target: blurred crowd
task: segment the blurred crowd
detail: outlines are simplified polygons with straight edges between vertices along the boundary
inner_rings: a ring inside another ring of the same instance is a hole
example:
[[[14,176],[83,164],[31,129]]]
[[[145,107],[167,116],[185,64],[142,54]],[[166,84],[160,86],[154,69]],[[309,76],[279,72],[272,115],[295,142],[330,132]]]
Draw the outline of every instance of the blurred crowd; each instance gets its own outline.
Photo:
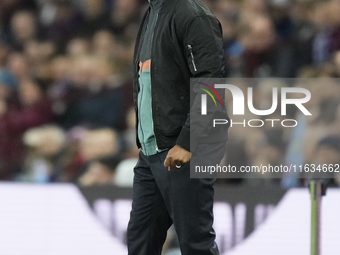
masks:
[[[135,118],[132,101],[132,90],[131,73],[134,44],[140,21],[148,6],[148,0],[0,0],[0,180],[9,180],[39,183],[58,182],[73,182],[85,185],[112,183],[124,186],[131,185],[132,171],[138,152],[135,143]],[[254,78],[340,78],[340,0],[204,0],[222,24],[224,36],[227,77]],[[327,81],[323,86],[317,85],[308,86],[313,96],[310,105],[313,115],[305,129],[288,132],[282,128],[231,129],[226,160],[235,165],[251,165],[261,161],[276,164],[285,163],[294,149],[294,131],[303,138],[296,143],[301,144],[303,155],[294,156],[303,162],[340,163],[340,85]],[[261,83],[254,87],[254,104],[260,108],[270,105],[271,95],[270,86]],[[246,180],[225,180],[229,182],[241,183]],[[338,179],[334,177],[332,183],[337,185]]]

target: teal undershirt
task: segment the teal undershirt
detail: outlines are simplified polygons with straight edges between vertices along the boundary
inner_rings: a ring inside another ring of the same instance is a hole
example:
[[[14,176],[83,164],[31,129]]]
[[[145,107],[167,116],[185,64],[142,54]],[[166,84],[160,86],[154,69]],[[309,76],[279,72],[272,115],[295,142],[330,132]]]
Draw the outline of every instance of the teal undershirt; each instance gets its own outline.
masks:
[[[154,132],[152,114],[151,88],[151,81],[150,70],[146,70],[139,73],[139,80],[140,90],[138,94],[138,109],[139,117],[138,115],[139,120],[138,127],[138,137],[141,144],[141,149],[143,153],[147,156],[153,155],[157,153],[157,145]]]

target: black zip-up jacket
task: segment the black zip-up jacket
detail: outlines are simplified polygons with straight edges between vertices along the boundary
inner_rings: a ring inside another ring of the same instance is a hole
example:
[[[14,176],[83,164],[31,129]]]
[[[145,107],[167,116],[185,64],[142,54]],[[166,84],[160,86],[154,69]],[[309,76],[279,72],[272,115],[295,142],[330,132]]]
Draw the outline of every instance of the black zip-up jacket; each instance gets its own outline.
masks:
[[[193,151],[198,143],[207,141],[212,142],[224,141],[227,139],[226,128],[216,129],[209,133],[209,137],[199,137],[199,133],[201,133],[212,125],[213,114],[197,128],[195,139],[190,145],[190,123],[189,110],[194,106],[190,102],[190,93],[194,93],[190,85],[190,78],[205,77],[220,78],[224,76],[223,46],[221,25],[208,8],[199,0],[164,0],[158,18],[154,33],[151,54],[151,76],[152,110],[154,132],[158,149],[172,148],[176,144],[189,151]],[[143,18],[136,42],[134,58],[134,101],[138,126],[138,113],[137,98],[139,90],[138,76],[139,72],[139,60],[141,39],[148,17],[149,9]],[[137,136],[137,144],[140,149],[140,143]],[[224,109],[225,117],[227,117]]]

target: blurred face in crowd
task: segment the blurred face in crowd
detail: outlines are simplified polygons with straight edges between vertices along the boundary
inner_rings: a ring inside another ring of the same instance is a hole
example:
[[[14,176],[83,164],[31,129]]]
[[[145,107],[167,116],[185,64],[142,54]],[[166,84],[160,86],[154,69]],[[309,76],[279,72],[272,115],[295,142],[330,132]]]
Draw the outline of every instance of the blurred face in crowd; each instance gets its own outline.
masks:
[[[57,19],[61,21],[68,21],[70,19],[74,12],[74,9],[71,2],[59,2],[57,6]]]
[[[340,25],[340,0],[332,0],[328,5],[328,14],[329,22],[334,25]]]
[[[290,14],[293,20],[308,22],[309,20],[312,8],[312,6],[307,2],[294,2],[292,6],[290,12]]]
[[[100,0],[86,0],[86,2],[85,13],[86,17],[90,18],[94,18],[100,15],[101,14],[102,6],[102,1]]]
[[[130,42],[128,43],[122,42],[120,42],[115,45],[115,49],[113,52],[113,58],[117,59],[121,64],[122,62],[122,66],[125,64],[129,66],[133,61],[134,45],[134,44]]]
[[[264,0],[246,0],[244,3],[243,11],[246,16],[251,15],[258,15],[265,14],[267,9],[266,1]]]
[[[32,105],[39,101],[42,97],[42,92],[38,85],[34,82],[30,80],[25,80],[21,82],[19,86],[19,97],[22,104],[27,107]]]
[[[16,53],[15,54],[11,54],[9,60],[8,65],[10,70],[19,80],[28,77],[29,71],[29,66],[26,59],[22,54]]]
[[[320,4],[316,4],[314,8],[314,11],[311,18],[313,22],[316,26],[318,28],[322,28],[328,24],[329,17],[328,16],[329,9],[328,6],[323,3],[318,3]]]
[[[17,41],[21,42],[25,42],[26,41],[34,38],[36,34],[36,21],[34,16],[33,13],[26,11],[22,11],[17,13],[13,16],[13,17],[11,21],[11,29]]]
[[[115,48],[115,39],[113,35],[108,31],[103,30],[96,33],[93,38],[93,46],[94,54],[100,56],[106,56],[110,55]]]
[[[128,0],[130,1],[122,0],[115,0],[115,7],[114,9],[118,10],[116,11],[123,14],[126,16],[130,16],[134,15],[137,9],[138,3],[138,1],[136,0]]]
[[[67,48],[67,52],[70,56],[75,57],[84,55],[88,53],[89,51],[90,46],[88,41],[85,39],[79,38],[75,38],[68,43]]]
[[[58,128],[45,128],[42,133],[41,136],[41,144],[40,142],[39,150],[40,154],[45,156],[46,157],[50,157],[55,155],[61,150],[64,143],[65,137],[62,130]]]
[[[134,18],[137,12],[138,3],[137,0],[128,0],[130,1],[122,0],[115,0],[114,3],[114,8],[112,8],[111,19],[114,23],[118,25],[120,24],[124,24],[128,23],[128,21]]]
[[[272,43],[274,39],[274,31],[272,22],[268,19],[264,18],[259,18],[259,19],[254,20],[252,37],[254,41],[254,45],[255,49],[257,49],[261,50],[266,48],[270,46]]]
[[[87,172],[80,178],[80,184],[85,186],[96,185],[94,184],[100,185],[107,184],[111,184],[113,181],[114,176],[114,172],[104,165],[98,162],[94,162],[89,165]]]
[[[36,154],[45,158],[49,158],[54,156],[59,153],[63,146],[65,142],[65,135],[64,131],[60,128],[56,126],[45,126],[43,127],[33,128],[28,130],[24,135],[23,140],[24,144],[29,147],[35,150]]]
[[[226,13],[231,12],[237,12],[239,8],[239,2],[236,0],[221,0],[223,1],[218,1],[216,4],[216,8],[218,12]]]
[[[52,78],[56,81],[66,79],[69,75],[70,69],[69,71],[70,65],[70,61],[67,57],[61,56],[54,59],[53,60],[51,64],[52,76]]]
[[[85,160],[89,160],[101,157],[115,154],[118,150],[117,145],[117,134],[113,130],[109,129],[102,129],[100,130],[88,131],[84,138],[82,139],[80,147],[81,155]]]
[[[88,56],[82,56],[76,59],[75,59],[72,65],[73,70],[72,71],[72,79],[76,86],[80,88],[84,88],[85,87],[91,82],[93,78],[94,67],[94,61],[92,57]]]
[[[42,58],[41,50],[42,50],[41,44],[36,41],[29,41],[25,46],[25,55],[31,64],[32,63],[40,62]]]
[[[24,48],[25,55],[30,63],[37,64],[48,60],[49,57],[52,56],[55,51],[55,47],[53,43],[49,42],[48,42],[31,41],[25,45],[25,50]]]
[[[100,83],[102,85],[106,84],[107,86],[110,81],[110,79],[117,72],[114,67],[113,64],[111,64],[110,60],[106,58],[99,58],[95,60],[96,63],[94,71],[94,77],[93,77],[95,81]]]
[[[275,36],[273,25],[272,21],[268,18],[263,16],[258,16],[252,20],[252,22],[247,24],[248,28],[244,33],[242,38],[241,39],[242,42],[244,46],[248,49],[250,49],[256,51],[262,51],[268,49],[272,44],[274,42]]]

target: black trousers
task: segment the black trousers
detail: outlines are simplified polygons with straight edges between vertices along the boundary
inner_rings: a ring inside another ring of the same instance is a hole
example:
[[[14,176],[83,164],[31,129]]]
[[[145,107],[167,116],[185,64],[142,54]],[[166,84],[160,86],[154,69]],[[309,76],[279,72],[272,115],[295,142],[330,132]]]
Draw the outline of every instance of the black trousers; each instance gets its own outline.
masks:
[[[223,156],[225,151],[225,144],[216,144],[204,145],[200,145],[197,155],[192,157],[190,162],[184,165],[179,169],[174,169],[170,171],[163,165],[168,151],[164,151],[152,156],[145,156],[141,151],[136,167],[134,168],[133,201],[127,235],[128,255],[160,255],[169,228],[173,223],[178,236],[182,255],[215,255],[219,254],[218,248],[215,242],[215,233],[212,227],[213,221],[213,202],[214,190],[213,185],[216,180],[212,178],[198,179],[190,179],[190,164],[198,163],[203,157],[208,158],[212,165],[219,163]]]

